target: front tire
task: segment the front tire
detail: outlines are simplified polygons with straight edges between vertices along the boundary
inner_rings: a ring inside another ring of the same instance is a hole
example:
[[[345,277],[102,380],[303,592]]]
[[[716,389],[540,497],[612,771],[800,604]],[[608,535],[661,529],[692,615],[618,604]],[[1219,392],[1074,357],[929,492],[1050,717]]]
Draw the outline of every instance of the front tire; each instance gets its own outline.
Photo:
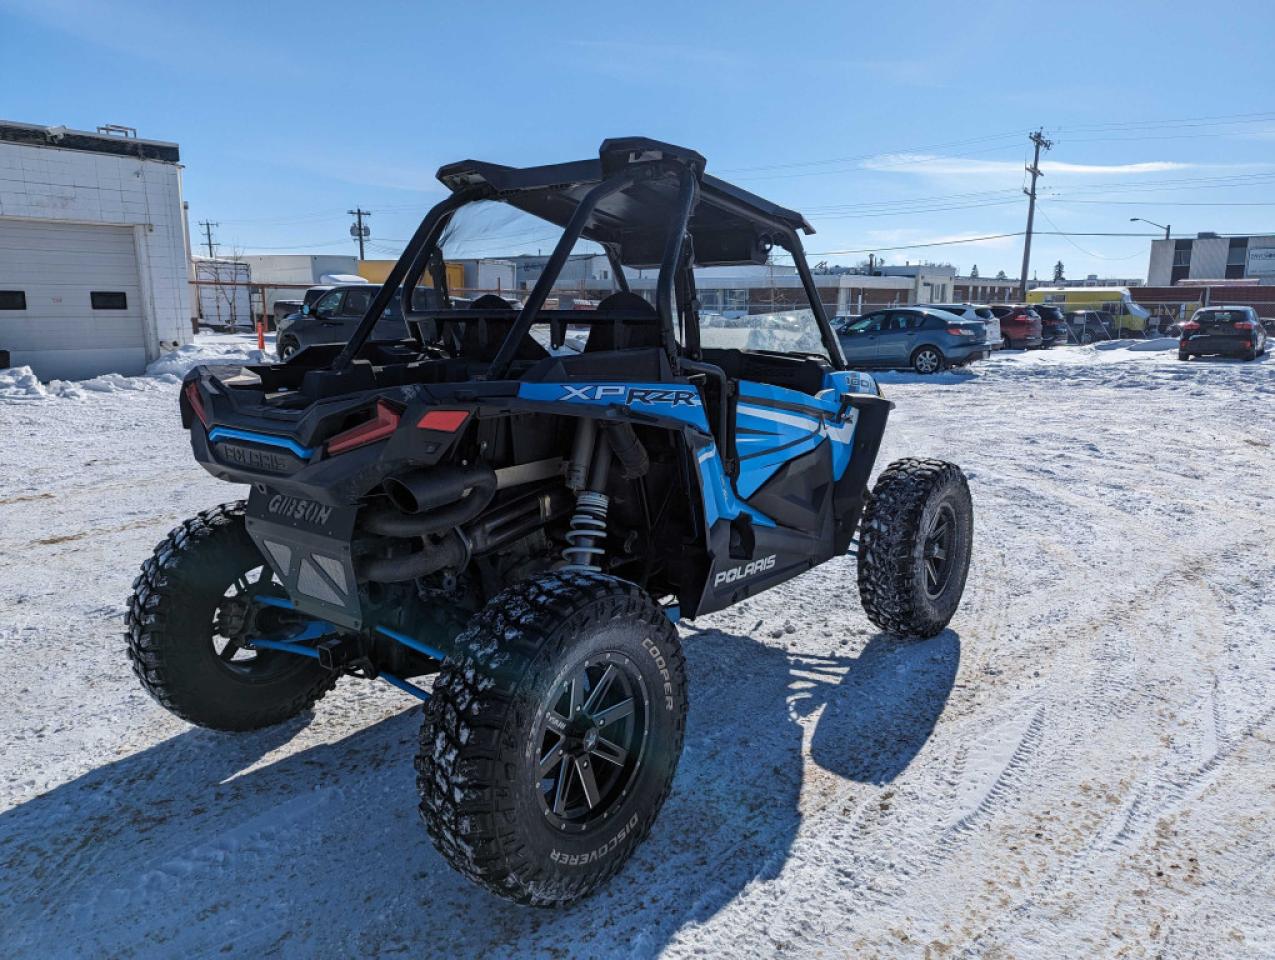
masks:
[[[272,573],[246,531],[243,501],[207,509],[172,530],[143,565],[127,605],[125,640],[133,670],[147,692],[167,710],[194,724],[219,730],[246,731],[281,723],[308,708],[334,686],[337,676],[318,665],[317,661],[281,651],[253,651],[243,647],[241,633],[227,624],[241,622],[250,605],[239,598],[247,591],[269,589]],[[286,631],[284,623],[271,624]]]
[[[421,814],[436,849],[460,872],[499,896],[521,903],[544,906],[564,905],[587,895],[617,872],[648,832],[669,791],[683,743],[687,699],[684,661],[676,631],[659,605],[632,583],[595,573],[563,572],[543,575],[512,586],[493,599],[455,641],[455,654],[444,663],[425,711],[416,763]]]
[[[947,626],[960,603],[967,577],[972,549],[973,511],[967,480],[958,466],[943,461],[909,458],[893,462],[880,476],[864,511],[858,550],[858,584],[862,604],[869,619],[884,632],[907,637],[933,637]]]
[[[285,337],[279,343],[277,349],[277,353],[280,360],[286,362],[301,349],[298,341],[291,337]]]

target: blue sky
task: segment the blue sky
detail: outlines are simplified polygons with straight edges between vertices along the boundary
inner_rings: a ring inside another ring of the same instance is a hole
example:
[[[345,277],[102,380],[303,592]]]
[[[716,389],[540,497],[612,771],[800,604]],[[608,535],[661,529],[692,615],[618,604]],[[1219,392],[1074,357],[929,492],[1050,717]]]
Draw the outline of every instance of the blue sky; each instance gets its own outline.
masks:
[[[1017,276],[1021,236],[931,247],[902,247],[1021,231],[1024,225],[1023,169],[1029,131],[1039,125],[1057,142],[1048,156],[1036,229],[1088,233],[1152,229],[1128,220],[1142,216],[1186,233],[1275,231],[1275,72],[1269,68],[1274,3],[859,3],[432,4],[277,2],[205,4],[0,0],[0,118],[85,128],[115,122],[181,145],[191,221],[215,220],[223,250],[350,253],[348,207],[370,208],[375,255],[393,255],[426,208],[441,195],[432,173],[444,162],[473,156],[518,165],[587,157],[605,136],[640,134],[693,146],[709,158],[709,170],[807,214],[819,233],[806,241],[813,260],[853,263],[873,249],[893,263],[930,259]],[[1148,246],[1140,237],[1039,236],[1033,245],[1033,271],[1047,276],[1060,258],[1070,275],[1145,276]]]

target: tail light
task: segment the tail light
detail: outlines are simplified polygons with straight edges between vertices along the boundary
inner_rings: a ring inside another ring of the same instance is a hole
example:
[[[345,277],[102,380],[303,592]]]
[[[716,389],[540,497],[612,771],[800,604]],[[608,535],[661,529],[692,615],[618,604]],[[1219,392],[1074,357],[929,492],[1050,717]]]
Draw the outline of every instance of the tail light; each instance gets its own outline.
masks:
[[[1251,321],[1239,321],[1234,323],[1234,328],[1238,330],[1246,330],[1250,331],[1254,329],[1256,325]]]
[[[1200,324],[1195,321],[1187,321],[1186,323],[1182,324],[1181,329],[1184,334],[1194,333],[1200,331]]]
[[[197,382],[191,381],[186,386],[184,390],[186,398],[193,411],[205,428],[207,428],[209,423],[201,396],[199,392]]]
[[[378,401],[373,417],[365,422],[338,434],[327,441],[326,450],[329,455],[339,454],[386,438],[393,434],[399,425],[400,412],[385,401]]]
[[[949,335],[958,336],[976,336],[975,331],[969,329],[958,327],[949,327],[945,330]]]
[[[436,410],[427,411],[416,424],[419,429],[432,430],[451,433],[459,429],[470,415],[468,410]]]

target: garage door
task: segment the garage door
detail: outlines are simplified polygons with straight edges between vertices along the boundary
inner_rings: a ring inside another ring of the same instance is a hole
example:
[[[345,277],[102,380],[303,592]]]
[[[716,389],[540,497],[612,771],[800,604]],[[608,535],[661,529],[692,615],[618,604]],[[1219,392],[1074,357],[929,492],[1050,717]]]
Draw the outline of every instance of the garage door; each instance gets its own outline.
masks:
[[[146,360],[141,291],[132,228],[0,219],[0,350],[8,350],[13,366],[30,365],[41,379],[88,377],[111,371],[130,374],[143,372]]]

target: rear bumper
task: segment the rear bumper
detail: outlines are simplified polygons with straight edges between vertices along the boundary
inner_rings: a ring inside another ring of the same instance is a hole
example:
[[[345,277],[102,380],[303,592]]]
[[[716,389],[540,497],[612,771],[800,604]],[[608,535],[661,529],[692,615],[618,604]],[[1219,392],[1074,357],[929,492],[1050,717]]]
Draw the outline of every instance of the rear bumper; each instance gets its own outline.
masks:
[[[1179,341],[1179,352],[1191,355],[1233,355],[1238,356],[1246,354],[1254,349],[1254,340],[1234,337],[1207,335],[1197,335],[1188,340]]]
[[[986,340],[965,346],[953,346],[945,349],[945,358],[948,363],[954,365],[962,365],[976,360],[987,359],[991,352],[991,346]]]

